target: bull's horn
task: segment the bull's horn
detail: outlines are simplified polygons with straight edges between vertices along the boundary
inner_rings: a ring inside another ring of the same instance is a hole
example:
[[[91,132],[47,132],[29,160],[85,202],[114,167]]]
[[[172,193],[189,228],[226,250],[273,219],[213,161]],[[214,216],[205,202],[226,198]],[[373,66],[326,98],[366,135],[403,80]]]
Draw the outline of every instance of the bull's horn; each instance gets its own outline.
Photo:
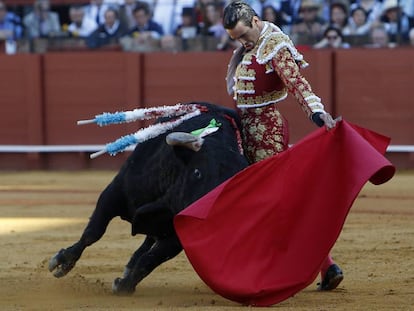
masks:
[[[186,147],[196,152],[200,150],[203,143],[204,139],[194,135],[188,133],[182,132],[172,132],[166,136],[166,141],[168,145],[175,146],[181,146]]]

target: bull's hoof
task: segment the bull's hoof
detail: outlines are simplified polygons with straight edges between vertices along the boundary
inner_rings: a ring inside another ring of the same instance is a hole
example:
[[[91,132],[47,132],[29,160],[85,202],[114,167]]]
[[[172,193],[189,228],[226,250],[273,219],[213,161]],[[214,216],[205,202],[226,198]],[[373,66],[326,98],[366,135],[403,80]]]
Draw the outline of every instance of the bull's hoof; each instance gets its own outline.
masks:
[[[48,268],[50,272],[53,272],[53,275],[58,278],[65,276],[68,272],[72,270],[75,265],[76,261],[76,259],[68,253],[66,249],[62,249],[52,257],[49,261],[49,263]]]
[[[113,282],[112,286],[112,290],[113,294],[118,295],[130,295],[134,293],[135,291],[135,286],[130,286],[132,285],[128,284],[127,279],[123,278],[116,278]]]

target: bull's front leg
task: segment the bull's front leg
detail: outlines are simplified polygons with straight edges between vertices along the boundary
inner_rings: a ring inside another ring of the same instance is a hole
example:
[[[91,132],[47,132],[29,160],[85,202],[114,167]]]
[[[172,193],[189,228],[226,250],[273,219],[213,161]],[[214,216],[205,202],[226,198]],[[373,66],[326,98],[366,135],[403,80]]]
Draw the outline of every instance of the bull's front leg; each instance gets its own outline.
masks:
[[[157,240],[148,251],[144,252],[139,258],[135,258],[133,266],[128,268],[123,278],[118,278],[114,280],[112,288],[113,293],[121,295],[124,294],[130,294],[134,292],[138,283],[148,275],[157,267],[164,262],[174,257],[180,253],[182,249],[181,243],[176,235]]]
[[[114,217],[118,216],[116,211],[123,203],[119,195],[114,195],[116,194],[111,183],[102,193],[99,198],[95,209],[79,241],[67,248],[62,249],[58,252],[50,259],[48,268],[51,273],[52,271],[54,276],[59,278],[64,276],[72,270],[86,248],[100,239],[104,234],[109,223]]]
[[[134,252],[125,268],[124,273],[124,277],[127,277],[131,272],[137,262],[141,257],[144,254],[154,245],[156,241],[154,238],[147,236],[144,241],[138,249]]]

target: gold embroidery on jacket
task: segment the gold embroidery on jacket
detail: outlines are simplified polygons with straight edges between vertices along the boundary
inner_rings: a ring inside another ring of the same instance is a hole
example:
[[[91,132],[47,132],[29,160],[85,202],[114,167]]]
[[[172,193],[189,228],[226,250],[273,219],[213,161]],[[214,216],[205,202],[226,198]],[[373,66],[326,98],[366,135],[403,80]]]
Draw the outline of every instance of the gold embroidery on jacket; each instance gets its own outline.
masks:
[[[277,91],[277,90],[261,95],[256,95],[247,97],[245,96],[237,96],[237,105],[261,105],[266,104],[275,103],[283,99],[287,96],[287,90],[288,89],[284,88],[281,90]]]
[[[247,68],[247,66],[243,65],[241,65],[237,71],[237,73],[238,79],[247,80],[255,80],[256,74],[256,72],[252,69]]]
[[[255,90],[254,91],[254,86],[253,82],[251,82],[239,79],[237,82],[236,87],[237,93],[240,94],[246,94],[244,93],[250,94],[254,94]]]
[[[271,62],[267,62],[265,65],[265,71],[266,73],[270,73],[274,71],[274,70],[273,66]]]

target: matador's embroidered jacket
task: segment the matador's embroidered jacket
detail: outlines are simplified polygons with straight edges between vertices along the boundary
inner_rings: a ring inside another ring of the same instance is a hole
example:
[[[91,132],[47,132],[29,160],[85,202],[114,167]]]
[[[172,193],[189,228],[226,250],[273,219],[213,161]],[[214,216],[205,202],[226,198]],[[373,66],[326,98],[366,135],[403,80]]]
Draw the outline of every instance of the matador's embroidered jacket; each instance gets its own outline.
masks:
[[[264,28],[257,44],[252,50],[245,52],[237,66],[234,76],[233,95],[237,105],[240,108],[247,108],[260,107],[279,102],[287,97],[288,92],[293,94],[309,118],[313,113],[318,112],[326,113],[319,97],[314,94],[308,82],[299,72],[300,67],[304,67],[308,65],[304,60],[302,55],[298,52],[290,38],[285,34],[276,26],[268,22],[264,21]],[[227,79],[233,78],[228,76]]]

